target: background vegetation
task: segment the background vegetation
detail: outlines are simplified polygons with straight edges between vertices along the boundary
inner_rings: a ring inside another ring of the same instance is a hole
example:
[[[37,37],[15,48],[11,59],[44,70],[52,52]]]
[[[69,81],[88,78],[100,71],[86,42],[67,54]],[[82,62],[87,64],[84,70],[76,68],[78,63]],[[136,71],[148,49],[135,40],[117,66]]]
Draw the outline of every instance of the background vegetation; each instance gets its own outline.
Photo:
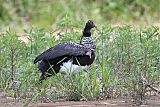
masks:
[[[146,78],[146,84],[159,85],[160,77],[160,31],[158,27],[136,28],[128,25],[116,27],[112,27],[107,23],[115,22],[123,20],[124,22],[135,21],[141,22],[146,24],[148,22],[157,21],[160,15],[160,8],[159,6],[160,0],[77,0],[11,0],[13,1],[5,0],[0,0],[0,26],[1,30],[0,39],[0,91],[5,93],[8,96],[14,97],[16,99],[23,99],[24,105],[26,105],[32,101],[53,102],[61,99],[70,100],[81,100],[86,99],[91,100],[111,98],[122,97],[130,97],[140,105],[144,99],[149,96],[146,86],[141,79]],[[98,24],[98,29],[92,32],[97,46],[96,59],[90,70],[89,68],[88,73],[83,71],[77,75],[71,74],[68,78],[64,75],[60,74],[50,78],[42,84],[37,83],[40,75],[36,65],[33,64],[34,58],[42,52],[58,43],[65,41],[79,41],[81,36],[81,31],[85,23],[89,19],[94,19]],[[25,43],[20,40],[16,33],[23,30],[23,35],[27,36],[29,42]]]
[[[0,17],[1,29],[3,29],[9,26],[13,28],[11,29],[25,28],[28,26],[35,25],[49,29],[51,27],[55,29],[57,24],[63,25],[65,23],[64,22],[74,26],[79,25],[79,23],[85,22],[86,20],[91,19],[95,20],[98,23],[114,23],[116,24],[122,22],[122,23],[135,21],[133,23],[138,25],[143,24],[150,24],[158,20],[159,22],[160,14],[160,8],[159,3],[160,5],[160,0],[151,0],[153,1],[147,0],[78,0],[80,1],[74,0],[10,0],[0,0]]]

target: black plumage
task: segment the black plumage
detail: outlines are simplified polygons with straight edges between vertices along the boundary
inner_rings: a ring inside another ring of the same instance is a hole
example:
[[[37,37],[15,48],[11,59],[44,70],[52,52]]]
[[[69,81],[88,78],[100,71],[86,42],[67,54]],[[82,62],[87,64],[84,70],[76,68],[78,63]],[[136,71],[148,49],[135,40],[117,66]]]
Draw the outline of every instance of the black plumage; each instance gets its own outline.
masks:
[[[86,66],[88,66],[92,64],[95,58],[95,51],[96,47],[93,40],[91,36],[91,34],[90,30],[95,27],[95,23],[94,25],[93,21],[90,20],[86,23],[85,27],[83,31],[83,35],[80,42],[79,43],[71,42],[66,42],[58,44],[51,48],[45,51],[40,55],[35,58],[34,63],[40,62],[38,66],[38,68],[42,73],[41,78],[40,76],[40,81],[45,79],[45,78],[53,75],[56,73],[60,72],[61,70],[65,70],[65,67],[66,67],[72,64],[73,64],[72,72],[78,72],[79,69],[78,66],[82,66],[82,67],[86,68]],[[66,66],[64,67],[62,66]]]

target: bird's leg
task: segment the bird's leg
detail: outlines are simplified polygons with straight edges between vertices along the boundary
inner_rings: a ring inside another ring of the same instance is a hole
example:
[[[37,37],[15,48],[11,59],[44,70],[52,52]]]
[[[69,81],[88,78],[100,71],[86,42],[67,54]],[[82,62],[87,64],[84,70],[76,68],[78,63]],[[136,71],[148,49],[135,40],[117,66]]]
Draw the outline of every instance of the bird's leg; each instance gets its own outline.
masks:
[[[90,65],[86,68],[88,69],[84,69],[85,72],[87,72],[91,70],[91,65]]]
[[[88,70],[91,70],[92,68],[92,66],[90,64],[88,67]]]

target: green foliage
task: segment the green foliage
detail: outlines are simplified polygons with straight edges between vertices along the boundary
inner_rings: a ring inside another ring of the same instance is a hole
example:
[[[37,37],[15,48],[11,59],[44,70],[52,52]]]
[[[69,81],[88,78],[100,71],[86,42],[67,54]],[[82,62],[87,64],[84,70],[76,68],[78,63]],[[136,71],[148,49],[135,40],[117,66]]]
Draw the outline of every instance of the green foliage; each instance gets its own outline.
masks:
[[[125,26],[113,28],[109,26],[103,25],[97,27],[99,28],[92,32],[97,46],[96,59],[91,68],[86,71],[88,72],[83,71],[76,75],[75,74],[71,74],[68,76],[62,74],[58,74],[48,79],[41,84],[38,84],[39,74],[40,74],[37,70],[37,65],[34,65],[33,62],[34,58],[42,52],[58,43],[66,41],[79,41],[82,33],[77,30],[73,30],[73,29],[82,27],[80,26],[73,25],[64,21],[64,23],[59,27],[63,30],[58,33],[45,33],[44,29],[33,27],[29,30],[25,30],[25,34],[28,38],[29,42],[25,43],[19,40],[15,32],[9,30],[5,33],[0,35],[0,90],[7,92],[8,95],[16,98],[20,98],[25,99],[25,106],[31,101],[35,101],[40,100],[44,102],[48,101],[56,101],[61,98],[68,100],[76,100],[87,99],[92,100],[96,98],[104,98],[121,96],[126,97],[130,96],[139,101],[142,102],[145,98],[147,94],[145,84],[141,81],[142,77],[145,78],[148,84],[154,84],[158,83],[160,74],[159,72],[160,66],[160,44],[160,30],[156,27],[152,27],[138,30],[130,26]],[[66,24],[69,27],[66,30]]]
[[[160,1],[160,0],[155,1],[145,0],[102,0],[98,2],[100,3],[99,4],[101,11],[102,15],[107,18],[114,19],[118,18],[120,19],[127,20],[134,19],[138,20],[150,18],[148,17],[150,16],[158,17],[158,12],[160,9],[160,8],[157,3],[159,3]]]
[[[112,20],[124,20],[128,21],[133,20],[139,21],[141,20],[146,21],[159,19],[160,4],[160,0],[151,0],[153,1],[147,0],[86,0],[78,0],[80,1],[74,0],[46,0],[48,1],[42,0],[0,0],[0,22],[3,22],[3,26],[15,24],[22,25],[30,25],[30,23],[42,27],[46,27],[50,26],[55,27],[55,25],[61,24],[63,25],[62,21],[69,24],[76,25],[77,20],[81,22],[89,19],[93,19],[97,22],[104,21],[104,22]]]
[[[148,94],[145,85],[142,81],[142,78],[145,78],[148,84],[159,84],[160,71],[160,30],[156,27],[152,27],[140,29],[136,29],[131,26],[125,25],[127,26],[117,27],[113,28],[105,24],[107,21],[118,20],[141,20],[144,22],[149,19],[159,19],[160,4],[160,0],[77,0],[10,0],[0,0],[0,28],[4,29],[9,26],[14,26],[13,30],[9,29],[4,33],[0,33],[0,91],[6,92],[8,96],[24,99],[24,105],[26,105],[30,102],[40,100],[44,102],[51,101],[56,101],[62,98],[68,100],[77,100],[88,99],[90,100],[102,98],[108,98],[120,96],[127,97],[131,96],[136,101],[140,103],[145,99]],[[91,68],[87,72],[83,71],[76,75],[70,74],[68,78],[66,75],[60,74],[56,75],[52,78],[47,79],[43,84],[38,84],[39,72],[36,65],[33,64],[34,58],[42,52],[58,43],[68,41],[79,41],[83,31],[78,30],[83,28],[82,23],[89,19],[94,19],[97,23],[101,22],[105,23],[102,25],[98,26],[98,29],[92,31],[94,40],[95,40],[97,46],[96,59]],[[26,43],[22,42],[14,31],[15,29],[20,27],[30,25],[30,23],[39,27],[31,27],[30,29],[24,30],[25,34],[28,38],[28,42]],[[49,33],[46,33],[44,27],[54,28],[56,30],[49,29]]]

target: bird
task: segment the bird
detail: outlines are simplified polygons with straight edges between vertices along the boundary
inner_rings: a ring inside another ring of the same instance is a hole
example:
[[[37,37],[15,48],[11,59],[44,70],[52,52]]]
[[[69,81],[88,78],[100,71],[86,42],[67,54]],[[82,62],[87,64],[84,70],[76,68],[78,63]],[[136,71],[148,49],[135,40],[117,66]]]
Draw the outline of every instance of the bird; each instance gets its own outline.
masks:
[[[39,62],[38,66],[38,70],[42,73],[40,77],[39,81],[42,81],[49,77],[58,73],[68,72],[77,73],[83,70],[85,70],[94,62],[95,58],[95,56],[96,46],[92,37],[91,36],[91,29],[96,27],[95,23],[91,20],[88,20],[84,27],[82,36],[80,40],[80,42],[66,42],[60,43],[52,47],[45,51],[35,58],[34,63],[35,65],[38,61]]]

